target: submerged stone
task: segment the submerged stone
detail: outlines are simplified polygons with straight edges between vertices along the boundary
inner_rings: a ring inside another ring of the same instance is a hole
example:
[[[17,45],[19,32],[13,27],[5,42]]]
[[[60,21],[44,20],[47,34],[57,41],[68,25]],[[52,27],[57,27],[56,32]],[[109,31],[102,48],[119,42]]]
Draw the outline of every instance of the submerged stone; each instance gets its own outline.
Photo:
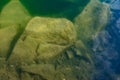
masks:
[[[107,24],[109,20],[110,12],[109,6],[106,4],[104,4],[100,2],[97,0],[91,0],[90,2],[85,8],[82,13],[78,15],[75,19],[75,25],[77,29],[77,33],[79,34],[78,37],[80,39],[84,42],[87,44],[85,45],[91,45],[92,42],[91,41],[93,37],[103,29],[104,29]]]
[[[73,24],[69,20],[62,18],[49,18],[39,17],[35,17],[30,21],[25,29],[25,30],[19,39],[14,48],[11,55],[8,60],[8,64],[18,69],[20,69],[21,72],[17,74],[21,75],[20,79],[25,80],[37,79],[40,80],[65,80],[63,79],[72,80],[90,80],[90,75],[88,75],[89,73],[92,69],[92,64],[87,61],[86,59],[88,58],[88,53],[86,56],[86,52],[84,53],[79,53],[79,48],[84,48],[84,44],[81,43],[83,42],[78,41],[77,43],[76,35],[77,37],[76,31]],[[71,51],[71,53],[66,53],[67,51]],[[87,58],[82,58],[82,57],[86,57]],[[87,77],[85,76],[86,74],[87,76]],[[68,58],[69,56],[69,60]]]
[[[12,63],[17,63],[15,64],[22,63],[28,63],[26,64],[33,63],[37,60],[37,62],[41,61],[42,60],[49,60],[49,59],[54,57],[60,54],[67,48],[74,44],[74,43],[76,40],[76,32],[74,27],[72,23],[66,19],[62,18],[61,19],[53,18],[47,18],[39,17],[35,17],[29,22],[24,32],[21,36],[17,43],[18,44],[16,44],[11,56],[10,55],[9,61]]]
[[[30,21],[25,29],[25,30],[19,39],[14,48],[11,55],[8,60],[8,64],[13,65],[13,67],[16,67],[20,69],[21,71],[21,73],[17,73],[22,76],[20,78],[24,80],[38,79],[39,80],[65,80],[63,79],[70,80],[90,80],[91,76],[90,72],[92,71],[93,66],[91,62],[92,62],[90,57],[86,50],[86,49],[81,40],[77,41],[77,36],[75,28],[73,24],[68,20],[64,18],[49,18],[39,17],[35,17]],[[80,52],[81,50],[81,54]]]

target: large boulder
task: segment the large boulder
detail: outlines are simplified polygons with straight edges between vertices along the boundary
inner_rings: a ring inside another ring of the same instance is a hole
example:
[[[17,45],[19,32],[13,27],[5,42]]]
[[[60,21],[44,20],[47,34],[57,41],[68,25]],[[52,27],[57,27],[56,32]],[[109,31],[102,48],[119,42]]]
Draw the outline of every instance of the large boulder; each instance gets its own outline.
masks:
[[[75,25],[77,29],[78,37],[80,39],[85,43],[87,44],[85,45],[91,45],[92,41],[91,43],[93,36],[94,38],[95,34],[99,33],[102,29],[104,29],[108,22],[109,22],[110,12],[109,6],[106,4],[104,4],[100,2],[97,0],[91,0],[90,2],[85,8],[82,13],[78,15],[75,19]]]
[[[12,53],[8,59],[7,62],[8,65],[13,67],[17,69],[17,70],[21,72],[17,74],[22,76],[19,77],[23,80],[30,80],[34,79],[41,80],[90,80],[92,75],[91,72],[93,69],[93,65],[91,59],[91,57],[86,49],[85,45],[79,39],[77,42],[77,36],[75,28],[73,24],[68,20],[64,18],[49,18],[39,17],[35,17],[30,21],[25,29],[25,30],[17,42],[12,52]]]
[[[9,59],[9,62],[15,64],[26,64],[38,62],[39,64],[41,61],[42,60],[48,60],[60,54],[67,48],[74,44],[74,43],[76,40],[76,32],[74,27],[72,23],[66,19],[62,18],[63,19],[47,18],[39,17],[35,17],[29,22],[24,32],[21,36],[19,40],[17,42],[11,55]]]
[[[6,4],[2,10],[0,17],[0,40],[1,38],[0,43],[0,57],[8,57],[12,50],[14,46],[14,45],[22,32],[26,25],[26,24],[29,20],[31,18],[28,12],[27,11],[22,5],[19,1],[20,0],[11,0],[7,5]]]

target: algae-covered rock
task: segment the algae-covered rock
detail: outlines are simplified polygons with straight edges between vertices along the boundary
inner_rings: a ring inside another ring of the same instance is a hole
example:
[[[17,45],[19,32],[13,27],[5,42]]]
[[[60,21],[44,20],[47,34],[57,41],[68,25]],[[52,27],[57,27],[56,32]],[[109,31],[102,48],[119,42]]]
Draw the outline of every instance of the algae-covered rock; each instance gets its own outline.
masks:
[[[5,57],[9,56],[9,55],[13,48],[15,43],[16,43],[17,40],[20,35],[25,27],[27,22],[28,22],[30,18],[31,18],[29,14],[26,10],[21,4],[19,1],[20,0],[11,0],[7,5],[6,4],[2,10],[0,17],[0,40],[1,38],[0,43],[0,56]]]
[[[100,2],[97,0],[91,0],[90,2],[85,8],[82,13],[78,15],[75,19],[75,25],[77,29],[78,37],[78,38],[82,40],[82,41],[87,43],[87,45],[90,45],[89,40],[90,42],[95,35],[96,34],[100,32],[107,24],[109,20],[110,12],[109,6],[106,4],[104,4]]]
[[[92,66],[91,62],[92,62],[90,54],[87,53],[89,53],[86,49],[85,45],[83,44],[81,40],[77,41],[76,37],[77,37],[76,31],[74,25],[69,20],[62,18],[49,18],[39,17],[35,17],[30,21],[22,34],[15,45],[14,48],[8,58],[7,63],[8,64],[14,66],[12,67],[16,69],[16,72],[20,69],[20,73],[15,73],[13,69],[14,74],[9,75],[14,77],[12,78],[16,78],[17,75],[22,75],[18,77],[22,80],[30,80],[34,79],[43,80],[66,80],[64,79],[73,80],[90,80],[90,76],[92,75],[88,74],[92,71]],[[11,70],[11,68],[7,69],[10,70]]]
[[[81,40],[77,41],[76,36],[76,31],[73,25],[69,20],[62,18],[49,18],[39,17],[35,17],[29,22],[25,30],[19,39],[14,48],[11,55],[8,60],[8,64],[18,69],[20,69],[20,73],[17,74],[22,75],[19,77],[23,80],[30,80],[34,79],[43,80],[90,80],[90,71],[92,71],[92,65],[89,57],[87,56],[89,55],[84,47],[84,44],[80,41]],[[79,54],[80,49],[78,48],[85,49],[80,53]],[[68,55],[71,55],[73,56],[68,58]]]
[[[4,79],[13,80],[91,80],[92,76],[93,67],[93,63],[91,53],[87,46],[90,44],[85,44],[92,40],[92,36],[99,32],[107,23],[109,19],[108,17],[109,12],[109,8],[108,5],[100,3],[99,1],[95,0],[91,0],[91,1],[85,8],[85,6],[89,1],[90,0],[83,1],[85,0],[51,0],[53,1],[47,0],[11,0],[2,10],[0,17],[0,40],[1,38],[0,45],[0,80],[6,80]],[[60,17],[60,15],[63,17],[69,16],[68,18],[72,17],[78,14],[83,9],[84,9],[82,13],[75,18],[75,27],[72,22],[64,18],[58,18],[40,17],[36,17],[30,20],[31,17],[24,6],[28,9],[28,11],[33,10],[33,12],[37,13],[39,14],[32,14],[35,15],[42,15],[55,17],[56,16]],[[62,4],[63,5],[62,9],[58,9],[61,5]],[[24,2],[28,2],[28,4],[25,5]],[[32,5],[29,5],[30,4],[36,4],[36,6]],[[40,4],[36,2],[41,2]],[[50,3],[54,3],[55,4],[50,4]],[[50,11],[46,10],[50,9]],[[65,4],[70,3],[67,5]]]
[[[61,19],[53,18],[47,18],[39,17],[35,17],[29,22],[24,32],[21,36],[17,43],[16,44],[11,56],[10,55],[9,61],[13,63],[25,63],[29,64],[30,63],[34,63],[37,59],[37,63],[38,62],[42,60],[49,60],[49,59],[58,55],[67,48],[74,44],[74,43],[76,40],[76,32],[74,27],[72,23],[66,19],[62,18]]]

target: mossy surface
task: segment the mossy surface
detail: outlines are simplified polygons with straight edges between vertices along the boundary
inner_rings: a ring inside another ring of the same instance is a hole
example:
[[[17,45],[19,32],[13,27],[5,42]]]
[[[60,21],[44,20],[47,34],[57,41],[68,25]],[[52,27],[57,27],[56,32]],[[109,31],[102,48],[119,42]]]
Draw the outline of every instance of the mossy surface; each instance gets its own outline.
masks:
[[[66,48],[74,43],[76,39],[76,32],[72,23],[69,21],[65,19],[46,18],[39,17],[35,17],[29,22],[24,32],[21,36],[17,43],[16,44],[11,56],[9,60],[9,61],[13,63],[15,62],[16,64],[20,62],[25,63],[30,63],[34,62],[34,59],[37,58],[38,60],[37,62],[39,62],[39,60],[42,60],[48,59],[53,57],[59,54]],[[17,58],[15,57],[18,56]]]
[[[8,59],[7,63],[11,66],[12,64],[14,68],[20,69],[19,75],[23,75],[20,77],[24,80],[24,79],[28,79],[27,80],[32,78],[36,79],[36,75],[38,79],[47,80],[59,80],[63,79],[74,80],[78,80],[80,79],[85,80],[92,79],[89,77],[93,74],[89,74],[93,68],[93,64],[91,56],[88,51],[87,51],[85,46],[82,42],[81,40],[77,41],[76,37],[77,37],[76,31],[72,22],[66,19],[62,18],[49,18],[39,17],[35,17],[30,21],[25,29],[25,30],[17,42],[12,53]],[[72,56],[72,57],[70,56],[71,54]]]
[[[12,0],[8,3],[7,4],[6,0],[2,0],[4,1],[0,4],[6,3],[5,7],[4,4],[0,6],[1,10],[0,17],[0,40],[1,38],[0,45],[0,79],[3,80],[91,80],[92,78],[92,71],[94,71],[94,63],[92,59],[91,50],[92,36],[93,36],[104,28],[105,25],[107,24],[109,11],[108,6],[106,6],[95,0],[60,0]],[[100,20],[104,21],[104,23],[103,24]],[[39,17],[34,17],[34,16],[38,16]]]
[[[110,12],[109,6],[107,4],[103,4],[97,0],[91,0],[90,2],[85,8],[82,12],[82,13],[77,16],[74,21],[75,23],[75,25],[77,29],[78,35],[79,33],[78,38],[81,39],[84,43],[85,41],[85,44],[89,46],[89,48],[91,47],[93,42],[92,41],[92,40],[95,36],[97,34],[102,30],[103,30],[108,23],[109,22]]]

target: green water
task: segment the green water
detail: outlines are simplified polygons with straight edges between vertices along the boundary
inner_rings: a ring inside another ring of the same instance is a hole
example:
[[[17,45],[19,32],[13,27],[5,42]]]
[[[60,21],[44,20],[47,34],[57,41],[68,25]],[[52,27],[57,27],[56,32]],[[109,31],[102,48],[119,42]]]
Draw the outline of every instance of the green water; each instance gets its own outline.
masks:
[[[63,17],[67,18],[71,20],[73,20],[73,19],[76,15],[80,14],[80,13],[84,8],[86,5],[90,0],[20,0],[20,1],[26,8],[32,16],[40,16],[55,17]],[[11,0],[1,0],[0,3],[0,11],[2,10],[3,6],[4,6]]]
[[[1,0],[0,3],[0,13],[4,5],[10,1],[11,0]]]
[[[35,16],[37,15],[41,16],[54,17],[65,17],[71,20],[77,15],[81,13],[80,12],[84,9],[85,5],[90,1],[88,0],[83,1],[85,0],[20,0],[21,2],[27,9],[31,14],[31,15]]]

